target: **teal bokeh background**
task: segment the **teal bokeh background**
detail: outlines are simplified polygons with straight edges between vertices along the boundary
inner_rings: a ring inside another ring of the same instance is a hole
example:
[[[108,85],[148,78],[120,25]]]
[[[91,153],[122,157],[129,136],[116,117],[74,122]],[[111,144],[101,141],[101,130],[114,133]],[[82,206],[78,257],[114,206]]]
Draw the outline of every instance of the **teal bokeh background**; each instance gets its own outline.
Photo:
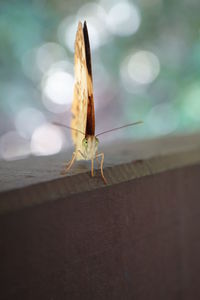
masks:
[[[143,120],[144,124],[136,127],[122,130],[102,137],[102,143],[119,139],[138,139],[149,138],[171,134],[191,133],[200,129],[200,20],[199,16],[200,4],[198,0],[167,1],[161,0],[119,1],[67,1],[61,0],[55,1],[1,1],[0,8],[0,157],[4,159],[14,159],[24,157],[31,154],[42,155],[53,154],[71,146],[70,133],[60,128],[56,128],[50,123],[54,120],[70,125],[70,108],[73,86],[73,46],[78,20],[87,20],[92,51],[93,73],[97,132],[105,130],[138,120]]]

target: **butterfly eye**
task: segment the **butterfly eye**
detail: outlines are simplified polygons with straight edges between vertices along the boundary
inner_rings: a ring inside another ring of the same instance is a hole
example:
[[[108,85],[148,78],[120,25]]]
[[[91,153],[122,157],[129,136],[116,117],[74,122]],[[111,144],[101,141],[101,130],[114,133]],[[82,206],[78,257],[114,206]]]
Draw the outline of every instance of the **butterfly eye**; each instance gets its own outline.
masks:
[[[99,141],[97,137],[95,137],[96,146],[97,144],[98,146]]]
[[[88,142],[86,138],[84,138],[82,142],[84,146],[87,146],[88,144]]]

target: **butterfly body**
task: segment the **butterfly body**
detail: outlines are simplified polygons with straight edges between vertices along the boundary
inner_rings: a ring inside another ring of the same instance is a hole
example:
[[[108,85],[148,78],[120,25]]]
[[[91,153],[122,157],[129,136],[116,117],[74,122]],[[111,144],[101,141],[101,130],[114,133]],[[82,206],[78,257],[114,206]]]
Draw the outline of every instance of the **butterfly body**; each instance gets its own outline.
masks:
[[[90,160],[95,159],[97,154],[98,146],[99,141],[98,140],[95,136],[91,135],[88,135],[87,137],[83,139],[82,144],[82,150],[83,156],[85,160]]]
[[[95,116],[93,92],[92,67],[91,60],[91,56],[88,32],[86,23],[85,21],[83,27],[81,22],[79,22],[75,41],[74,69],[75,77],[73,98],[72,107],[72,117],[71,126],[64,126],[71,129],[72,137],[75,148],[71,161],[67,164],[61,174],[66,174],[73,164],[75,160],[91,160],[91,175],[94,176],[94,161],[95,159],[100,166],[101,174],[104,183],[107,183],[103,173],[104,153],[98,153],[98,146],[99,142],[97,136],[126,127],[142,123],[141,121],[129,124],[108,130],[95,135]],[[101,160],[99,164],[98,160],[99,156]]]
[[[94,108],[93,87],[92,73],[91,56],[88,32],[86,23],[85,21],[83,27],[81,22],[79,22],[75,41],[74,69],[75,75],[74,91],[73,95],[72,110],[72,114],[71,129],[76,129],[71,131],[75,149],[71,160],[62,173],[65,174],[71,167],[75,160],[91,160],[91,173],[93,177],[94,159],[96,159],[99,165],[98,157],[101,157],[101,174],[104,182],[106,183],[106,180],[103,174],[103,169],[104,153],[97,153],[99,141],[95,135],[95,112]]]

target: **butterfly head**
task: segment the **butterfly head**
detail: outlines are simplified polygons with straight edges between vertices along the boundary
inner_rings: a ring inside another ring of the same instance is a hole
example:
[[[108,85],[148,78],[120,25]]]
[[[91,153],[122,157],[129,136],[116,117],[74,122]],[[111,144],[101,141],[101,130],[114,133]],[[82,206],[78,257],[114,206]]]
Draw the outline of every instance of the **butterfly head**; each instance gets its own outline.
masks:
[[[89,135],[85,137],[82,141],[83,154],[85,155],[86,159],[94,159],[96,155],[98,147],[99,141],[97,137],[93,135]]]

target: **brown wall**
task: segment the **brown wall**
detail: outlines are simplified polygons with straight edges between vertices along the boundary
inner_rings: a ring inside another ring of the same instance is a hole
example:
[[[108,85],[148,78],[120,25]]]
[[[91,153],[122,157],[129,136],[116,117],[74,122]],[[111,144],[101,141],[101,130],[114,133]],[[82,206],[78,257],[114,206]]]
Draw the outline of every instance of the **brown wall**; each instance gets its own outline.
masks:
[[[68,195],[66,199],[62,199],[13,212],[0,216],[0,300],[34,300],[38,299],[47,300],[86,299],[90,300],[135,299],[161,300],[183,299],[194,300],[200,298],[200,166],[192,166],[128,181],[124,183],[74,195]]]

